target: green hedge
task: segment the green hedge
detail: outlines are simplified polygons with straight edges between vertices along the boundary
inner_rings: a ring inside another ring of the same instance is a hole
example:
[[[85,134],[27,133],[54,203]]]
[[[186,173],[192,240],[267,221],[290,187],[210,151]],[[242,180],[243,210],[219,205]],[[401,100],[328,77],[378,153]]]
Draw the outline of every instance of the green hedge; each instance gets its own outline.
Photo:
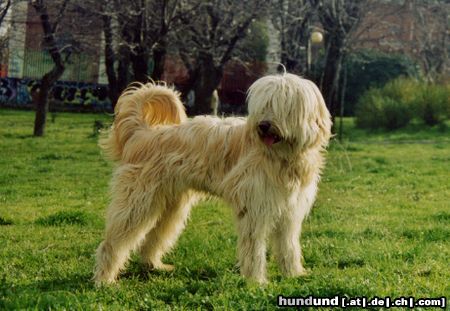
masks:
[[[418,119],[430,126],[443,123],[450,118],[450,89],[449,85],[428,84],[420,81],[412,79],[399,78],[389,82],[381,88],[372,88],[365,92],[359,99],[356,109],[356,123],[358,127],[370,129],[381,128],[391,130],[403,127],[410,123],[411,119]]]
[[[410,106],[393,98],[383,95],[383,92],[379,89],[371,89],[362,96],[360,100],[362,104],[358,105],[356,112],[356,125],[361,128],[373,129],[380,128],[391,130],[397,129],[403,127],[409,123],[412,118],[412,111]]]

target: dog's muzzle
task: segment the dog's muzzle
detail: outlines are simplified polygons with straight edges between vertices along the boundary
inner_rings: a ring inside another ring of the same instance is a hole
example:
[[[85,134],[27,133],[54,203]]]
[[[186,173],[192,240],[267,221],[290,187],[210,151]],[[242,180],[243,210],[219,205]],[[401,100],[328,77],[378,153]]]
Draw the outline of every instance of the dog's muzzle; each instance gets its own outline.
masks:
[[[260,121],[257,127],[258,136],[259,135],[265,145],[270,146],[277,143],[281,141],[281,137],[277,128],[273,125],[272,125],[270,121]]]

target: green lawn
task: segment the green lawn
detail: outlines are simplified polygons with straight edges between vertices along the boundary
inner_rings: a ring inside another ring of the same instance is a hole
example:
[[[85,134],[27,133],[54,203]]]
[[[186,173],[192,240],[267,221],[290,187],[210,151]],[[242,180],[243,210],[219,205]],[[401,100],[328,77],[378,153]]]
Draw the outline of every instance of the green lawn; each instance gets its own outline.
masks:
[[[291,279],[282,277],[271,259],[269,267],[270,284],[265,287],[246,285],[235,266],[236,237],[230,209],[219,201],[204,203],[194,209],[186,230],[172,253],[165,260],[176,265],[176,271],[169,273],[144,271],[135,256],[116,286],[96,288],[91,280],[94,261],[94,252],[102,237],[105,210],[108,200],[108,186],[112,165],[102,158],[93,131],[94,120],[102,120],[108,124],[110,117],[103,115],[61,113],[57,115],[54,123],[48,122],[46,137],[36,139],[31,136],[34,116],[32,112],[0,110],[0,309],[193,309],[275,309],[278,295],[333,297],[337,295],[376,297],[450,297],[450,181],[450,131],[444,126],[428,129],[416,124],[402,131],[368,133],[354,128],[351,118],[345,120],[345,140],[341,143],[333,140],[328,153],[328,162],[313,211],[305,223],[302,237],[305,265],[311,273],[306,277]]]

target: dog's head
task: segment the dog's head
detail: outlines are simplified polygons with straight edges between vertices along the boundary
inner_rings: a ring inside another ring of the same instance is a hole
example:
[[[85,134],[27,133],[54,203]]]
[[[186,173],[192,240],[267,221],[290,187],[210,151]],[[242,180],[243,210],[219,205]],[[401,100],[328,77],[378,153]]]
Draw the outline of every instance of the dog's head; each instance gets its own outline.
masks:
[[[323,98],[317,86],[312,82],[292,74],[287,73],[282,75],[274,75],[266,76],[255,81],[249,89],[247,98],[249,115],[248,122],[249,130],[254,132],[263,146],[272,150],[304,151],[314,147],[323,147],[328,143],[331,133],[331,119]]]

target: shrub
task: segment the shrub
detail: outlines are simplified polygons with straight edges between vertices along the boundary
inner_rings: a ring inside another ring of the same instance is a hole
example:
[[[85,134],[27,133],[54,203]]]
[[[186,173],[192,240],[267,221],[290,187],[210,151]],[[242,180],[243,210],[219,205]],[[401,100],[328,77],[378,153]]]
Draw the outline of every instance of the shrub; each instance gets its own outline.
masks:
[[[436,85],[431,84],[421,87],[419,93],[415,101],[415,105],[418,116],[422,119],[424,123],[431,126],[444,123],[444,121],[450,118],[450,86]]]
[[[409,123],[412,117],[411,106],[391,97],[384,95],[381,89],[370,89],[360,98],[360,103],[357,107],[356,114],[356,125],[361,128],[373,129],[380,128],[391,130],[397,129],[403,127]]]
[[[418,91],[421,89],[422,83],[417,80],[402,77],[390,81],[381,88],[383,96],[391,98],[395,100],[411,107],[412,108],[417,97]]]
[[[363,94],[364,95],[360,98],[358,106],[356,108],[356,123],[357,127],[369,129],[374,129],[380,127],[380,121],[382,118],[383,112],[382,105],[383,107],[381,91],[382,90],[373,88]]]
[[[398,101],[392,98],[388,97],[383,97],[383,111],[382,126],[389,130],[393,130],[401,128],[407,125],[412,119],[412,115],[411,106],[404,102]]]
[[[431,126],[439,124],[444,124],[450,117],[450,85],[429,84],[413,79],[399,78],[389,82],[382,88],[371,89],[365,93],[358,102],[356,112],[356,125],[361,128],[383,128],[392,130],[406,126],[414,117],[421,120],[426,124]]]

